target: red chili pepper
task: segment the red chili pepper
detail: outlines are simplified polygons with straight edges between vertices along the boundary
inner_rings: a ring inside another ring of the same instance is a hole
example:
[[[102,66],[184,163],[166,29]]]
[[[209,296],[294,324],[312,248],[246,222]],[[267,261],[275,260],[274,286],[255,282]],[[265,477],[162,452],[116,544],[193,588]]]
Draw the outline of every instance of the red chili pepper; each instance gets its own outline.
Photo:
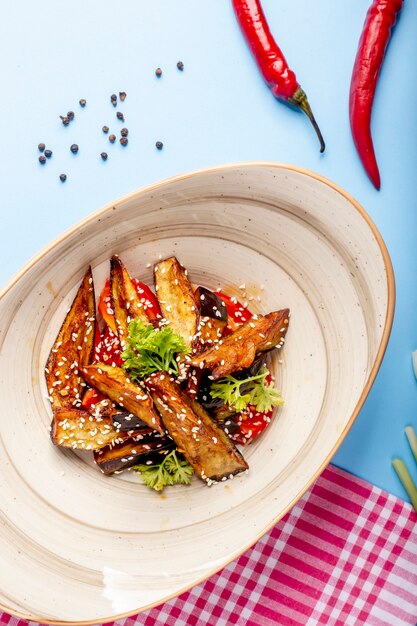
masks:
[[[312,112],[306,95],[297,80],[294,72],[290,69],[282,52],[276,43],[271,33],[259,0],[232,0],[235,12],[242,31],[264,78],[275,97],[283,101],[299,108],[308,116],[316,132],[320,142],[320,152],[324,152],[325,144],[320,130]]]
[[[359,44],[352,75],[349,104],[351,129],[355,145],[363,165],[370,179],[376,188],[380,189],[380,176],[374,150],[370,127],[372,107],[379,74],[390,37],[391,30],[403,5],[403,0],[374,0],[367,14]]]
[[[98,403],[107,398],[105,395],[92,388],[88,388],[83,397],[81,405],[85,410],[89,411]]]
[[[98,306],[98,310],[101,315],[109,328],[116,334],[117,333],[116,324],[112,307],[110,291],[110,282],[108,278],[100,295]]]
[[[145,311],[150,321],[162,318],[162,314],[159,302],[156,296],[152,291],[149,286],[134,278],[132,280],[136,288],[137,293],[140,299],[144,306]]]
[[[266,429],[272,420],[274,409],[268,411],[262,412],[256,410],[256,407],[249,405],[237,416],[232,420],[237,423],[238,427],[236,431],[231,435],[231,439],[236,443],[243,445],[248,445]],[[266,378],[266,382],[269,383],[273,380],[270,373]]]
[[[266,412],[259,412],[253,407],[249,407],[243,411],[235,420],[238,425],[238,429],[231,435],[231,439],[236,443],[243,445],[248,445],[267,428],[272,418],[273,410]]]
[[[113,365],[114,364],[119,367],[123,366],[123,361],[120,354],[122,353],[120,343],[118,337],[113,332],[110,327],[106,326],[99,343],[95,348],[95,361],[99,362],[103,362],[109,365]]]

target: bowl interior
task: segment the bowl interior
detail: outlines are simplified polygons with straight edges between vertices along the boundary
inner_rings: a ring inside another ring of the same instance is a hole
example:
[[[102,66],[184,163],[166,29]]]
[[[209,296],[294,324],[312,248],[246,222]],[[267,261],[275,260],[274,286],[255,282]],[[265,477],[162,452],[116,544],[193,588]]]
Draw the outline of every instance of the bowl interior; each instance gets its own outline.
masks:
[[[167,181],[131,195],[97,213],[54,243],[7,288],[0,302],[1,353],[0,362],[0,389],[8,407],[1,417],[0,483],[5,505],[5,521],[0,534],[0,550],[7,566],[0,570],[0,601],[5,609],[44,621],[102,621],[160,602],[208,576],[248,547],[296,501],[336,450],[365,397],[380,362],[389,333],[393,308],[393,278],[388,256],[377,232],[349,197],[317,177],[285,166],[251,164],[216,168]],[[251,467],[248,475],[208,488],[196,479],[191,486],[168,489],[162,496],[150,492],[132,472],[105,478],[94,466],[89,455],[54,449],[49,439],[50,409],[42,373],[47,355],[87,265],[92,264],[97,292],[101,289],[108,271],[108,258],[118,252],[132,274],[151,285],[151,263],[174,253],[188,269],[192,283],[221,289],[246,301],[255,312],[266,312],[288,306],[292,313],[285,348],[273,356],[272,367],[285,400],[265,434],[243,452]]]

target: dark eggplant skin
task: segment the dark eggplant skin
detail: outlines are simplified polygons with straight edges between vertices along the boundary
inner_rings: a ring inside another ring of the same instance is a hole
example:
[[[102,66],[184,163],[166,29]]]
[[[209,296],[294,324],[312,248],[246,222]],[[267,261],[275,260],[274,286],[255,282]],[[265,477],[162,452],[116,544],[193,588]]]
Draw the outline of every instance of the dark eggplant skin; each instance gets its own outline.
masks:
[[[237,422],[232,417],[227,419],[227,420],[220,424],[226,434],[230,436],[234,434],[239,428],[239,426]]]
[[[228,321],[228,314],[226,305],[222,299],[214,293],[205,287],[199,286],[195,292],[196,300],[200,310],[200,317],[207,317],[222,322],[225,326]]]
[[[149,433],[153,432],[146,423],[138,417],[128,412],[115,412],[112,416],[113,427],[116,432],[127,432],[133,430],[143,430],[147,429]]]
[[[94,459],[98,467],[104,474],[108,475],[125,470],[138,464],[151,464],[160,462],[161,455],[165,454],[174,449],[175,446],[172,440],[167,437],[156,436],[154,437],[144,437],[142,440],[136,441],[132,438],[120,444],[106,447],[94,452]]]

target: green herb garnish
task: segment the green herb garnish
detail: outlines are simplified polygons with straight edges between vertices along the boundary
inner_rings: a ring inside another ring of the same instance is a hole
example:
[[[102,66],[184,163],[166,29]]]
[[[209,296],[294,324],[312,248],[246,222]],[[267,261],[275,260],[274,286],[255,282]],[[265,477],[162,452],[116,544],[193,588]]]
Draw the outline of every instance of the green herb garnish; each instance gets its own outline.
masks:
[[[190,350],[185,341],[181,336],[177,334],[168,326],[164,326],[159,329],[155,329],[151,324],[147,325],[140,320],[133,320],[129,325],[129,333],[127,339],[127,345],[122,355],[124,362],[123,368],[129,371],[130,377],[135,380],[140,380],[145,378],[156,371],[166,371],[171,374],[178,375],[178,364],[176,360],[176,355],[180,354],[188,354]]]
[[[193,468],[186,460],[178,457],[175,450],[174,450],[166,455],[159,464],[146,465],[142,464],[133,467],[134,470],[140,472],[142,479],[148,487],[157,491],[162,491],[165,486],[180,484],[189,485],[193,474]]]
[[[255,406],[257,411],[266,412],[272,409],[272,407],[284,404],[281,392],[274,387],[273,382],[266,382],[270,371],[264,366],[258,375],[242,379],[238,379],[230,375],[223,378],[213,383],[210,393],[213,399],[220,398],[230,407],[235,409],[239,412],[246,408],[249,404]],[[242,386],[244,388],[242,393]]]

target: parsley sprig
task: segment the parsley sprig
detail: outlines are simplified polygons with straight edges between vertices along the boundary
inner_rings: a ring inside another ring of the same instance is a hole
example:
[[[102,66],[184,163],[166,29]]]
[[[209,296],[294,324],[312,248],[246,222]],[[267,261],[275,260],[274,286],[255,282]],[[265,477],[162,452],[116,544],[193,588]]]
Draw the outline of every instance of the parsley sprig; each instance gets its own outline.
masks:
[[[127,339],[127,344],[122,356],[124,363],[123,367],[129,371],[129,376],[135,380],[141,380],[145,378],[155,371],[166,371],[171,374],[178,375],[178,364],[176,360],[176,355],[180,354],[188,354],[190,351],[184,339],[173,331],[169,326],[164,326],[159,329],[155,329],[151,324],[147,325],[140,320],[133,320],[129,325],[129,333]]]
[[[281,392],[275,388],[272,381],[266,381],[270,373],[266,367],[263,367],[258,375],[242,379],[238,379],[231,375],[225,377],[213,383],[210,393],[212,397],[221,399],[230,407],[236,409],[238,412],[243,410],[249,405],[255,406],[257,411],[266,412],[272,409],[272,407],[284,404]]]
[[[160,464],[144,465],[137,465],[132,468],[139,472],[143,480],[148,487],[157,491],[162,491],[165,486],[180,484],[189,485],[193,474],[193,469],[184,458],[178,457],[175,450],[173,450],[163,458]]]

